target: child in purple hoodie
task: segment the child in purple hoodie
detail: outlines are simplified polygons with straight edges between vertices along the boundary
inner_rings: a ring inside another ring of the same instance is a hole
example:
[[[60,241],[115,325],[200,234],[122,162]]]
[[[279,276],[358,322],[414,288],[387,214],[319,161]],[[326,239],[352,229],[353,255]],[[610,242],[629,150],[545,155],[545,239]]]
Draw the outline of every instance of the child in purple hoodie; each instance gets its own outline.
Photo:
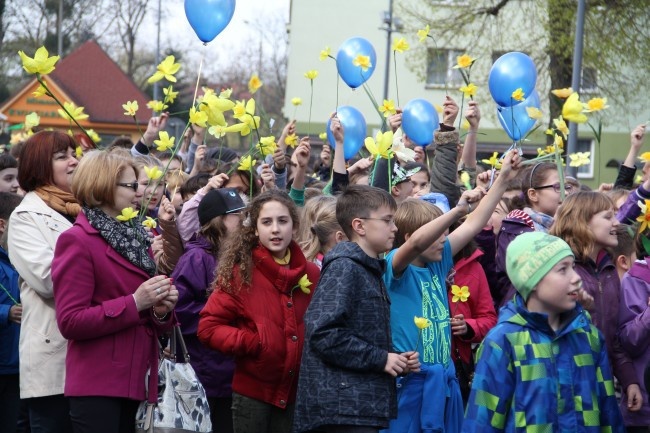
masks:
[[[179,293],[179,299],[175,309],[190,356],[190,362],[206,391],[210,408],[213,428],[215,433],[229,433],[233,432],[231,407],[232,403],[232,393],[231,386],[234,369],[234,362],[232,358],[205,346],[198,340],[197,333],[200,312],[206,304],[212,284],[217,263],[217,254],[222,243],[228,235],[236,231],[241,226],[241,212],[246,206],[235,189],[215,189],[209,191],[202,199],[197,210],[201,228],[186,245],[186,250],[179,260],[172,275]]]

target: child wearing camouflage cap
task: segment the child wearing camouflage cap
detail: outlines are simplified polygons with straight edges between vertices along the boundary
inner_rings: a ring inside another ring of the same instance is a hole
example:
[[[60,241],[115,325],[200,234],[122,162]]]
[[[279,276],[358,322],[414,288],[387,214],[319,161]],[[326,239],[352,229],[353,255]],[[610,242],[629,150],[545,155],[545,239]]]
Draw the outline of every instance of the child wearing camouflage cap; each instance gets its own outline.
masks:
[[[518,236],[508,247],[506,254],[506,267],[508,275],[518,293],[500,312],[499,322],[487,335],[479,350],[477,365],[462,432],[525,432],[529,431],[578,432],[600,431],[621,432],[625,431],[614,393],[611,372],[603,337],[577,301],[581,290],[581,279],[574,269],[574,256],[568,244],[561,239],[541,232],[530,232]]]

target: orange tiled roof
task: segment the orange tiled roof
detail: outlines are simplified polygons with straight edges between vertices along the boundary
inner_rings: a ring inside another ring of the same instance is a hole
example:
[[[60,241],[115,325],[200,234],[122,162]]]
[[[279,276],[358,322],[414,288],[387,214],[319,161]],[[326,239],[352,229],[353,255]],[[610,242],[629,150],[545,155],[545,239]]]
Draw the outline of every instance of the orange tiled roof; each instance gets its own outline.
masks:
[[[128,101],[136,100],[140,106],[137,115],[138,121],[145,127],[152,112],[146,106],[150,98],[138,88],[135,84],[106,53],[95,41],[91,40],[83,44],[76,50],[58,62],[54,71],[49,75],[76,104],[84,107],[92,122],[107,123],[133,123],[132,118],[125,116],[122,105]]]

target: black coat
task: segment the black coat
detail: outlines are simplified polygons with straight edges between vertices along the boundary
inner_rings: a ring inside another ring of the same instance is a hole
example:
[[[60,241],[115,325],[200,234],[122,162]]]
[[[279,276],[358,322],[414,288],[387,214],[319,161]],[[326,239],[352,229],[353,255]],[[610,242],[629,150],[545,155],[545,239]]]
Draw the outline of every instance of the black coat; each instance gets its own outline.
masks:
[[[369,257],[356,243],[342,242],[337,245],[325,256],[320,280],[304,319],[306,327],[306,332],[294,419],[294,432],[308,431],[324,425],[353,425],[385,428],[397,412],[395,380],[384,371],[388,355],[392,348],[390,325],[390,302],[382,278],[386,261]]]

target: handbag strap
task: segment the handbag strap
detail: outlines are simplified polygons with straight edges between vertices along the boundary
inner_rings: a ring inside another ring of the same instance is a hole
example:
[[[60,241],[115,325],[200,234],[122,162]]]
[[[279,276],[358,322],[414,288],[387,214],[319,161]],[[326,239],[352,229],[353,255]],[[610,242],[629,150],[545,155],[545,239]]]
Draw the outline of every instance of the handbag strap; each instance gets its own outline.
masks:
[[[181,348],[183,356],[184,362],[189,363],[190,361],[190,356],[188,351],[179,325],[175,325],[171,337],[171,341],[170,343],[171,347],[171,351],[175,360],[177,352],[177,344],[180,343]]]

